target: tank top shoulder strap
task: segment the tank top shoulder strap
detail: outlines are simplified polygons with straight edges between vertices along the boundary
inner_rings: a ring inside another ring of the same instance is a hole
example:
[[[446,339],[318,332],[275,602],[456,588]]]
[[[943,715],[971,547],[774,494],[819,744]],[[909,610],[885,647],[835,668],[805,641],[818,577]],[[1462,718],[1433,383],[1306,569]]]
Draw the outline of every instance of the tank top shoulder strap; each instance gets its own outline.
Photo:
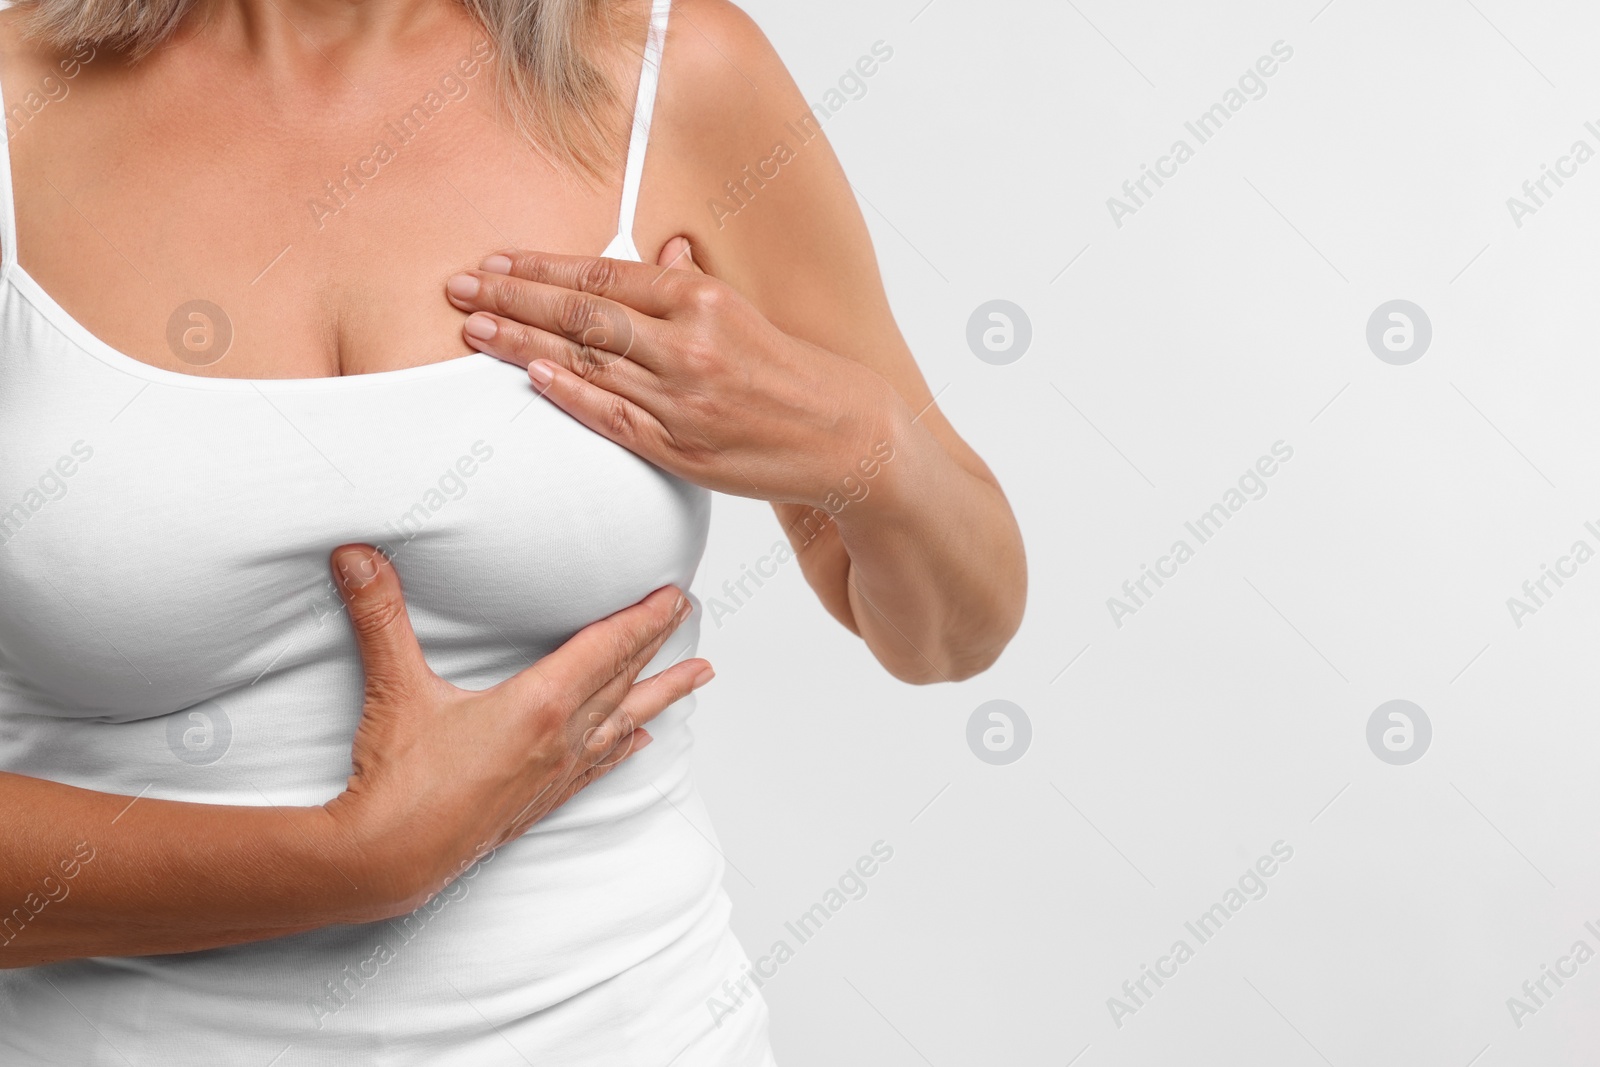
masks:
[[[649,30],[639,83],[626,162],[619,218],[619,235],[633,248],[633,231],[662,60],[671,0],[653,0]]]
[[[9,145],[13,132],[12,118],[6,106],[2,87],[0,90],[0,283],[4,283],[11,275],[13,266],[17,259],[17,224],[12,170]]]

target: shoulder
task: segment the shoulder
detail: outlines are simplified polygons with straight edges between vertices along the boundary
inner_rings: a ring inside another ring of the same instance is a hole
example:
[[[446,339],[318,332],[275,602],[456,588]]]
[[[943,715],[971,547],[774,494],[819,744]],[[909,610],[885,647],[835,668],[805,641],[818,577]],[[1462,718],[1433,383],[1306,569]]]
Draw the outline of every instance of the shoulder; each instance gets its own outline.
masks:
[[[671,0],[669,32],[680,55],[695,57],[702,62],[722,57],[725,65],[730,61],[761,59],[764,55],[777,59],[771,45],[755,20],[732,0]]]
[[[773,43],[749,15],[727,0],[674,0],[652,136],[653,163],[647,165],[645,199],[655,209],[640,211],[664,242],[677,234],[689,238],[699,266],[737,288],[776,322],[792,322],[793,304],[827,308],[835,295],[811,291],[829,284],[858,294],[872,292],[880,285],[868,238],[851,190],[822,126],[823,113],[808,103]],[[654,232],[644,234],[656,248]]]
[[[773,125],[789,117],[795,103],[805,106],[789,72],[770,40],[751,16],[729,0],[673,0],[661,86],[660,116],[680,135],[686,136],[705,150],[735,147],[757,132],[768,138]]]

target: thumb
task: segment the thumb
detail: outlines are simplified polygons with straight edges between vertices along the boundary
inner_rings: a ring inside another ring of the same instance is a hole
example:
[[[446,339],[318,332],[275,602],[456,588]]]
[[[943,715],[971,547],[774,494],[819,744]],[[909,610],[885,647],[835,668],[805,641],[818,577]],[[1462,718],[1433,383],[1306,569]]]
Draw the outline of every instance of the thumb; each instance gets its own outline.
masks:
[[[664,245],[658,259],[657,265],[671,269],[680,269],[696,273],[704,273],[694,259],[690,242],[686,237],[679,235],[672,238]]]
[[[337,585],[346,604],[357,641],[365,673],[368,698],[399,695],[411,689],[430,672],[410,622],[398,574],[390,560],[368,545],[345,545],[334,550],[331,559]]]

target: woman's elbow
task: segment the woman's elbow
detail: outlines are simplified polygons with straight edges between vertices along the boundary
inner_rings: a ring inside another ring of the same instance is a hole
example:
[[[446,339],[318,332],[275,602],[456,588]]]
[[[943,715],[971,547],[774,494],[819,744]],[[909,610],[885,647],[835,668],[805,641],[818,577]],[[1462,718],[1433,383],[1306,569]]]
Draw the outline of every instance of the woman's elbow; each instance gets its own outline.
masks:
[[[874,648],[874,653],[885,670],[898,681],[915,685],[964,681],[983,673],[994,665],[1021,627],[1022,603],[1020,596],[1014,607],[984,626],[972,628],[941,643],[939,648],[926,651],[901,647],[894,655]]]

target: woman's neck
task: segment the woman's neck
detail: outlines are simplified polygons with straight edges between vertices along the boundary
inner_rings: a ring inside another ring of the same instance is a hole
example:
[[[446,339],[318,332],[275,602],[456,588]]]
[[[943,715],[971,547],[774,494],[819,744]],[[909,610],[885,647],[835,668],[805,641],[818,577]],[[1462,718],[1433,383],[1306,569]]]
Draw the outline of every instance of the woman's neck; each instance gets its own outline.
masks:
[[[383,47],[396,41],[413,40],[465,15],[458,5],[447,0],[199,0],[192,25],[204,25],[206,31],[233,36],[243,48],[270,62],[274,58],[290,59],[310,53],[328,59],[338,54],[355,55],[372,46]]]

